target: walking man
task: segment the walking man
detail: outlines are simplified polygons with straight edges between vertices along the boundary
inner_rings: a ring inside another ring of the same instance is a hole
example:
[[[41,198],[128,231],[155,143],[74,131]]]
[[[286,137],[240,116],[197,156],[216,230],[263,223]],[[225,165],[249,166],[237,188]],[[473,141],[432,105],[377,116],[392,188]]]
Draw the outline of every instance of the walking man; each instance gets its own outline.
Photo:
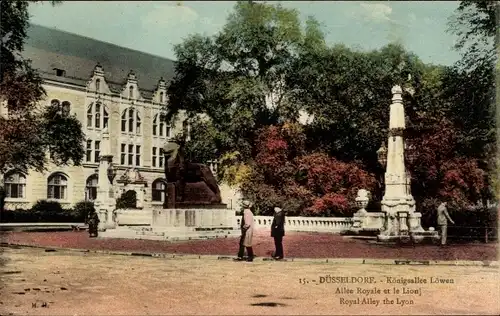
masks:
[[[447,237],[447,231],[448,221],[452,223],[453,224],[455,224],[448,213],[446,208],[447,202],[442,202],[437,209],[437,223],[440,227],[441,233],[441,245],[446,245]]]
[[[283,210],[278,207],[274,207],[274,217],[271,226],[271,235],[274,239],[275,247],[275,251],[273,257],[276,260],[280,260],[284,258],[283,249],[283,245],[282,243],[285,233],[284,229],[285,217]]]
[[[247,261],[252,262],[254,258],[254,255],[252,245],[253,231],[254,223],[253,214],[251,209],[252,205],[249,201],[243,201],[243,207],[244,209],[241,222],[241,232],[242,234],[240,238],[239,249],[238,254],[237,261],[242,261],[243,259],[245,248],[247,252]]]

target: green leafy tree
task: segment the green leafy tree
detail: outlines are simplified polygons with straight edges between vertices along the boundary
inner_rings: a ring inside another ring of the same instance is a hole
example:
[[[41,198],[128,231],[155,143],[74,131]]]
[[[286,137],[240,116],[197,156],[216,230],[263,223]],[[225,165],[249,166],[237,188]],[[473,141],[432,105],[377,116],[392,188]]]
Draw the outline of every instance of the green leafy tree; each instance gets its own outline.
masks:
[[[455,48],[462,54],[462,58],[455,64],[447,82],[447,94],[454,104],[453,119],[460,124],[460,128],[464,133],[464,141],[461,149],[468,155],[477,159],[480,167],[485,170],[490,170],[488,179],[490,194],[499,195],[499,191],[494,189],[498,180],[500,169],[495,158],[498,146],[495,126],[497,119],[495,98],[500,95],[499,88],[498,48],[499,36],[498,29],[500,13],[500,6],[498,1],[461,1],[455,15],[450,19],[450,31],[459,37]]]
[[[1,1],[2,22],[0,27],[1,45],[1,66],[0,101],[6,105],[9,113],[8,117],[0,117],[0,172],[14,167],[26,170],[33,168],[38,171],[44,170],[49,160],[46,153],[50,152],[51,161],[57,164],[72,164],[79,165],[84,155],[83,143],[85,138],[80,124],[76,117],[64,115],[61,105],[53,105],[40,109],[37,105],[45,99],[46,94],[42,86],[42,79],[32,67],[30,61],[23,59],[20,53],[23,49],[29,18],[28,10],[29,4],[37,1]],[[53,4],[59,2],[53,0]]]
[[[372,169],[376,169],[376,151],[387,134],[387,124],[389,116],[389,106],[391,98],[391,89],[396,83],[406,88],[404,97],[418,101],[423,92],[423,77],[426,70],[423,63],[413,54],[406,51],[401,45],[391,44],[379,50],[368,52],[356,51],[341,45],[337,45],[327,50],[307,51],[297,57],[293,67],[295,76],[289,78],[289,86],[293,88],[292,100],[314,117],[307,131],[310,148],[318,148],[341,160],[350,161],[356,160],[361,161]],[[414,101],[415,112],[420,104]]]
[[[246,163],[255,156],[254,147],[258,129],[289,119],[298,118],[299,108],[288,100],[289,91],[285,78],[290,75],[290,66],[294,56],[303,49],[320,49],[324,43],[323,36],[316,21],[309,19],[305,29],[302,29],[297,11],[284,8],[279,5],[271,5],[263,3],[251,3],[241,1],[236,4],[222,31],[211,37],[194,35],[175,47],[178,62],[176,66],[176,76],[169,89],[170,104],[168,109],[167,120],[184,111],[191,118],[202,112],[210,118],[214,133],[211,139],[215,140],[219,157],[237,154]]]
[[[219,135],[210,120],[196,119],[191,122],[191,139],[187,142],[185,151],[186,155],[190,161],[200,163],[207,163],[207,161],[218,159],[218,149],[217,144]]]
[[[0,27],[1,52],[0,57],[0,104],[8,108],[8,117],[0,117],[0,172],[2,173],[11,168],[17,168],[25,171],[32,169],[39,171],[45,170],[49,161],[59,165],[70,164],[79,165],[84,156],[84,136],[80,122],[73,116],[66,116],[59,104],[41,108],[37,106],[44,100],[46,93],[42,86],[42,79],[31,66],[31,62],[21,56],[29,20],[28,8],[30,4],[38,1],[0,1],[2,20]],[[61,1],[51,1],[55,5]]]

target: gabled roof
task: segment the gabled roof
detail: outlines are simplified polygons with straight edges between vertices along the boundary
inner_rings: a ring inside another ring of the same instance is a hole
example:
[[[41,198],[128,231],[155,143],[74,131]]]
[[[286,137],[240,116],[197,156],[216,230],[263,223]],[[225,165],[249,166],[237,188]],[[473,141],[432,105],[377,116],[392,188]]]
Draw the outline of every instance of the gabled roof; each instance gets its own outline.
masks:
[[[138,85],[141,90],[154,90],[161,76],[168,83],[173,77],[175,73],[175,61],[160,57],[67,32],[32,24],[27,31],[27,37],[22,55],[27,58],[32,60],[33,67],[37,69],[44,78],[76,83],[84,85],[91,77],[96,64],[100,63],[104,71],[106,80],[112,90],[121,90],[122,85],[126,83],[128,73],[133,69],[138,81]],[[55,76],[55,68],[66,71],[64,77]]]

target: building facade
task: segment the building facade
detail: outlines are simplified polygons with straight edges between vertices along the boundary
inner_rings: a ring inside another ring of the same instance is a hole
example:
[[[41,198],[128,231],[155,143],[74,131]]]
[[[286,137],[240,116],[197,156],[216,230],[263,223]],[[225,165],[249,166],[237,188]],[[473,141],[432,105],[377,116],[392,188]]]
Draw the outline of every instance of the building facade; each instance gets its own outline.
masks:
[[[108,129],[114,165],[117,180],[132,169],[139,172],[144,181],[144,206],[155,204],[161,205],[164,197],[162,193],[165,163],[162,151],[165,141],[172,137],[184,127],[184,120],[182,114],[172,125],[163,120],[161,114],[168,105],[167,86],[173,75],[174,61],[49,28],[32,25],[28,32],[28,37],[23,55],[32,60],[34,66],[42,76],[47,96],[42,105],[60,105],[68,115],[74,115],[82,124],[86,138],[85,148],[86,154],[82,166],[61,166],[49,165],[46,173],[31,171],[24,173],[17,170],[9,170],[2,176],[7,196],[5,201],[7,209],[29,209],[36,201],[44,199],[58,201],[65,208],[70,208],[79,201],[96,199],[98,176],[97,171],[99,160],[103,129]],[[2,108],[2,115],[6,115],[6,109]]]

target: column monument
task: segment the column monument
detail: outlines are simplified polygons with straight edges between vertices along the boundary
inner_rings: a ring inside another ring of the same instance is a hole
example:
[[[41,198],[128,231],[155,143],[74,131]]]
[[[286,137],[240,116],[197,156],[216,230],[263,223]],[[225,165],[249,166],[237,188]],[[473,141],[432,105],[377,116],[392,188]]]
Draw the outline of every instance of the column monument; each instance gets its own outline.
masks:
[[[109,135],[107,128],[105,128],[102,133],[101,146],[101,150],[99,160],[97,196],[94,205],[100,221],[98,230],[103,231],[109,228],[113,228],[115,224],[113,213],[115,209],[116,203],[114,196],[112,185],[112,162],[113,156],[111,153]]]
[[[410,179],[405,167],[405,142],[403,133],[405,129],[405,114],[402,96],[402,90],[400,86],[394,86],[392,89],[392,102],[390,106],[389,130],[387,148],[387,154],[385,178],[385,192],[381,203],[382,211],[385,215],[384,226],[378,236],[378,240],[382,241],[399,240],[408,241],[419,242],[427,235],[434,235],[434,232],[426,232],[421,226],[421,213],[415,212],[415,201],[411,193],[410,184]]]

